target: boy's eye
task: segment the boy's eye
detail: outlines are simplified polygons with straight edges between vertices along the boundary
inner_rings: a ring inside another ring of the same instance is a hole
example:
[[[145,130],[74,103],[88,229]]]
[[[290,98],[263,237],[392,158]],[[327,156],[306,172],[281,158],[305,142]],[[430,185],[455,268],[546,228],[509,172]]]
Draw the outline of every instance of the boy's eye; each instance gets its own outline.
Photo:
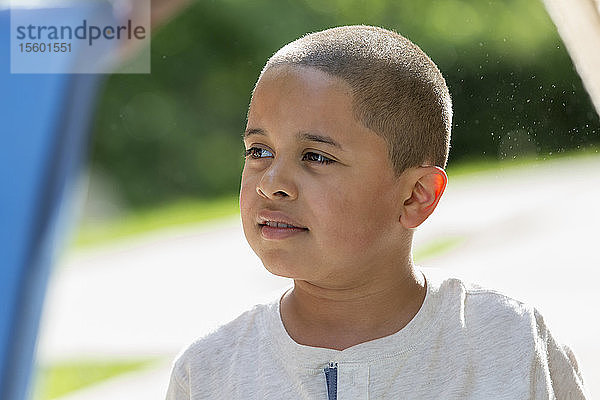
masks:
[[[312,152],[308,152],[303,155],[303,160],[314,162],[321,164],[329,164],[335,162],[335,161],[329,158],[317,153]]]
[[[259,159],[267,157],[273,157],[273,154],[269,151],[263,148],[253,147],[251,148],[246,150],[244,154],[245,158]]]

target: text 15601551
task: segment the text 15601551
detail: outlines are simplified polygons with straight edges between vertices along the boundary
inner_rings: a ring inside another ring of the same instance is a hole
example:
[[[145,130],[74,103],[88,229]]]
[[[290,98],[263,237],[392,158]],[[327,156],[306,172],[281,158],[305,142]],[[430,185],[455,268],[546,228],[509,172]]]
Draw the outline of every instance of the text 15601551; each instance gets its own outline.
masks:
[[[60,43],[43,43],[19,43],[19,47],[21,52],[32,53],[48,52],[49,53],[60,53],[71,52],[71,43],[66,42]]]

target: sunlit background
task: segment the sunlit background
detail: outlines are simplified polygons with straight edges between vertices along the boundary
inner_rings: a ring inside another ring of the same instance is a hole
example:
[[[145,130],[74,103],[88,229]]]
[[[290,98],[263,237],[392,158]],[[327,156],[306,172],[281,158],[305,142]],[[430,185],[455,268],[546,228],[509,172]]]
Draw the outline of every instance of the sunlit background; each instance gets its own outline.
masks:
[[[449,84],[454,106],[454,124],[449,169],[450,185],[438,209],[417,233],[415,255],[418,264],[438,267],[497,288],[538,306],[559,338],[572,347],[580,363],[589,392],[600,396],[600,326],[593,320],[600,297],[594,287],[600,260],[596,245],[600,216],[596,202],[600,195],[600,121],[542,2],[529,0],[479,1],[444,0],[428,2],[388,0],[268,1],[215,0],[194,2],[176,17],[153,31],[150,75],[112,75],[106,80],[95,117],[88,175],[81,177],[79,196],[81,211],[70,242],[51,278],[40,335],[35,399],[164,399],[170,364],[179,350],[220,323],[226,322],[250,305],[281,291],[290,282],[269,276],[244,241],[238,220],[237,193],[243,160],[241,139],[251,90],[266,59],[281,46],[308,32],[346,24],[373,24],[396,30],[418,44],[438,65]]]

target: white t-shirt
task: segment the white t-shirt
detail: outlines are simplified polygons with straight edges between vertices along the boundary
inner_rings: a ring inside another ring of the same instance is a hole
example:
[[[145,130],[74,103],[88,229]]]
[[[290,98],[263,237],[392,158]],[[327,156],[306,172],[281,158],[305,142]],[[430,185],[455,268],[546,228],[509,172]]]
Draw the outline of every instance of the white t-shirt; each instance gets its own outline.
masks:
[[[271,303],[256,306],[229,323],[191,345],[175,362],[166,400],[231,399],[328,399],[328,389],[324,370],[331,364],[338,376],[331,375],[337,384],[337,400],[391,399],[585,399],[583,384],[574,356],[568,348],[559,345],[548,330],[541,315],[533,308],[497,292],[470,285],[436,272],[423,270],[427,284],[426,298],[418,313],[403,329],[389,336],[360,344],[341,351],[301,345],[293,341],[287,333],[281,320],[278,299]]]

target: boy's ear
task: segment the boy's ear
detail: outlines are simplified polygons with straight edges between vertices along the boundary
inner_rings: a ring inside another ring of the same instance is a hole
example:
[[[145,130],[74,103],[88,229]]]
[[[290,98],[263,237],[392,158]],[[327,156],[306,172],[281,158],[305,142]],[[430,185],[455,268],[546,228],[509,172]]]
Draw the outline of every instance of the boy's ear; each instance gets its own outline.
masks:
[[[428,166],[426,167],[419,167],[407,171],[406,191],[404,192],[402,210],[400,217],[400,221],[404,227],[408,229],[417,227],[426,220],[436,207],[445,189],[448,179],[444,170],[435,166]]]

